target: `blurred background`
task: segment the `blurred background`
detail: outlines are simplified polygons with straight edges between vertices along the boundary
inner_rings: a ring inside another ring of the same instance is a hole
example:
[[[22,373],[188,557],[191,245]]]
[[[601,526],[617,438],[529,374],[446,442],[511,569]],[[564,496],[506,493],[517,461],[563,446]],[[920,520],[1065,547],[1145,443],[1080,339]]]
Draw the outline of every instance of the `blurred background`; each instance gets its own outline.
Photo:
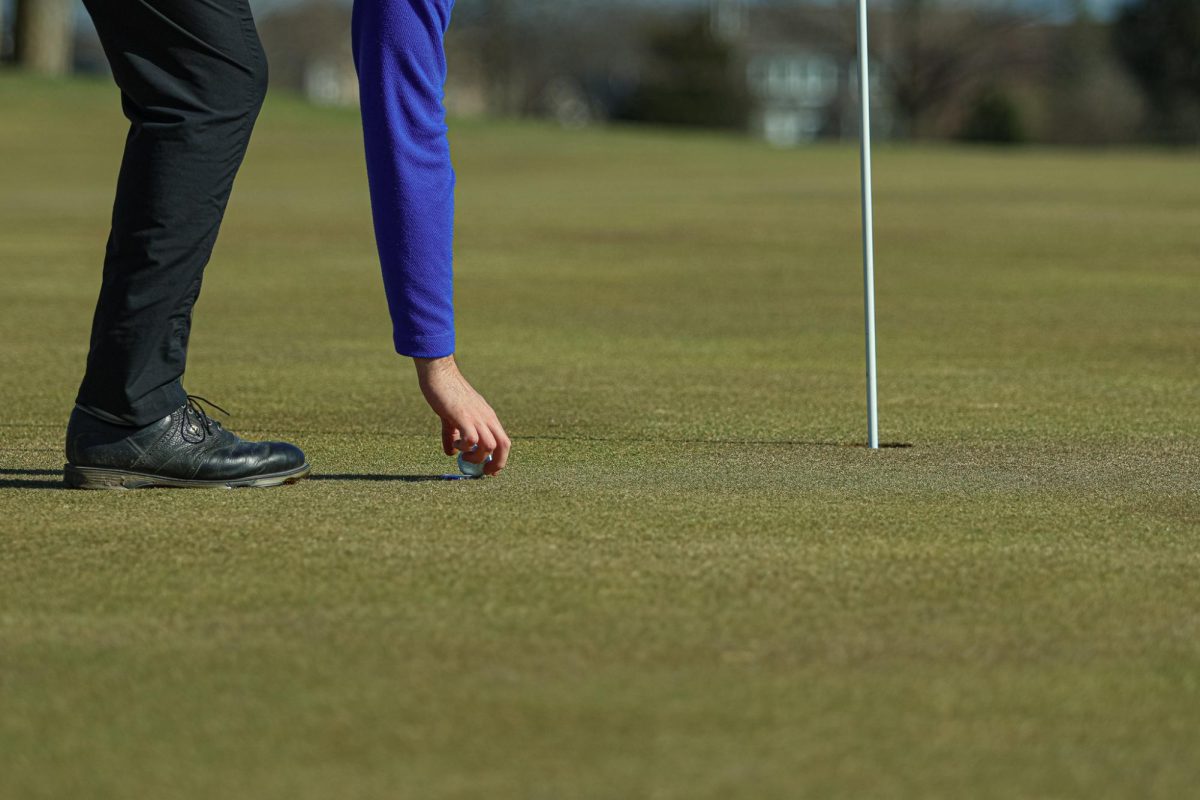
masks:
[[[254,2],[274,79],[203,289],[188,365],[188,388],[229,407],[239,434],[300,442],[320,473],[292,490],[187,494],[60,492],[63,429],[85,362],[125,124],[86,13],[65,0],[0,1],[0,491],[0,798],[234,798],[664,798],[927,797],[1188,798],[1200,783],[1200,549],[1200,0],[871,0],[875,115],[883,145],[876,160],[881,428],[884,450],[867,453],[853,1],[458,0],[449,35],[448,108],[456,174],[455,320],[463,368],[495,404],[517,446],[506,478],[469,484],[435,479],[454,466],[439,450],[436,421],[394,350],[372,229],[345,2]]]
[[[850,0],[459,0],[447,42],[450,67],[445,105],[453,116],[549,118],[571,128],[622,122],[728,129],[786,148],[818,140],[854,138],[854,3]],[[1200,2],[1192,0],[880,0],[871,4],[877,135],[899,140],[958,140],[1013,144],[1029,142],[1086,145],[1145,143],[1194,145],[1200,142]],[[274,88],[298,93],[314,104],[354,106],[358,96],[349,48],[350,3],[337,0],[258,0],[253,4],[271,63]],[[88,18],[76,0],[0,0],[0,59],[5,65],[45,74],[103,74],[107,68]]]

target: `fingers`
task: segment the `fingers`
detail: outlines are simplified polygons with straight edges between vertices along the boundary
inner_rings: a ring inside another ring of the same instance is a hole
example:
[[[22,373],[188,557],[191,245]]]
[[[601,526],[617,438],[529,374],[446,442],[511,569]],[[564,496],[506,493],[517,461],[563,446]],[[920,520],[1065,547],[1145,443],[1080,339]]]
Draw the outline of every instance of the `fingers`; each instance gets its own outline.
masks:
[[[488,475],[496,475],[506,466],[511,448],[511,440],[496,415],[490,408],[486,408],[486,416],[474,422],[460,421],[457,425],[445,421],[443,425],[443,449],[449,456],[459,451],[464,452],[464,460],[477,464],[486,463],[484,473]]]
[[[487,422],[482,422],[476,429],[475,443],[464,448],[464,460],[477,464],[482,463],[496,450],[497,444],[496,438]]]
[[[484,474],[495,475],[505,468],[511,449],[511,441],[491,406],[465,380],[451,361],[448,368],[435,369],[431,366],[418,364],[422,392],[433,410],[442,420],[442,449],[449,457],[461,451],[465,461],[484,465]]]
[[[459,421],[457,425],[459,432],[458,438],[453,443],[454,449],[468,455],[468,461],[473,455],[473,451],[477,450],[479,443],[479,436],[475,425],[466,421]]]
[[[493,460],[485,466],[484,471],[486,475],[495,475],[505,468],[511,448],[511,441],[498,419],[493,416],[493,425],[492,432],[496,442],[496,446],[493,456]]]

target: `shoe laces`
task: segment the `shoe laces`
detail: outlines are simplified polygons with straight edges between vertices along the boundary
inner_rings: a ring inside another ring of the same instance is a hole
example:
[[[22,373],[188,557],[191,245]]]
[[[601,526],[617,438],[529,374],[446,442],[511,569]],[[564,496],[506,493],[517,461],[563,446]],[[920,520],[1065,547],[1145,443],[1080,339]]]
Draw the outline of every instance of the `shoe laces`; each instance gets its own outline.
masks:
[[[221,429],[220,423],[209,416],[201,404],[205,405],[229,417],[229,412],[218,405],[203,397],[189,394],[182,419],[180,432],[183,439],[191,443],[198,443],[203,441],[217,430]]]

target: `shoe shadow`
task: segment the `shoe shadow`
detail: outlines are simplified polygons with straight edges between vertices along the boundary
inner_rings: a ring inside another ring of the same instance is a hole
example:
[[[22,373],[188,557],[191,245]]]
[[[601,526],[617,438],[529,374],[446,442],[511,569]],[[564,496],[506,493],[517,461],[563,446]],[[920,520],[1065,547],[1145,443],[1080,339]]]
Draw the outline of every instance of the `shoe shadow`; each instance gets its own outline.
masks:
[[[0,477],[0,489],[63,489],[62,470],[0,468],[0,476],[21,476],[16,478]],[[33,479],[24,476],[53,476],[54,480],[43,480]]]
[[[345,473],[343,474],[312,474],[305,480],[312,481],[339,481],[418,483],[427,482],[439,482],[469,480],[474,480],[467,476],[450,474],[438,475],[399,475],[377,474]]]
[[[0,468],[0,489],[38,489],[63,490],[62,470]],[[311,475],[306,478],[310,481],[340,481],[413,483],[474,480],[466,476],[449,474],[441,475],[400,475],[347,473],[345,474],[329,474]],[[40,479],[33,476],[48,476],[49,479]]]

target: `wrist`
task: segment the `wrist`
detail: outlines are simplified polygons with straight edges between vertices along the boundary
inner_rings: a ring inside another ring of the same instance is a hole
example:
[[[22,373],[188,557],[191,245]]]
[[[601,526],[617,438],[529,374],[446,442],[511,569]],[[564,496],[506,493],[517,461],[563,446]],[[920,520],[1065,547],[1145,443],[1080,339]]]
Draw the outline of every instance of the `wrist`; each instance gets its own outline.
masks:
[[[423,381],[439,375],[455,373],[457,369],[454,354],[436,358],[413,358],[413,362],[419,378]]]

